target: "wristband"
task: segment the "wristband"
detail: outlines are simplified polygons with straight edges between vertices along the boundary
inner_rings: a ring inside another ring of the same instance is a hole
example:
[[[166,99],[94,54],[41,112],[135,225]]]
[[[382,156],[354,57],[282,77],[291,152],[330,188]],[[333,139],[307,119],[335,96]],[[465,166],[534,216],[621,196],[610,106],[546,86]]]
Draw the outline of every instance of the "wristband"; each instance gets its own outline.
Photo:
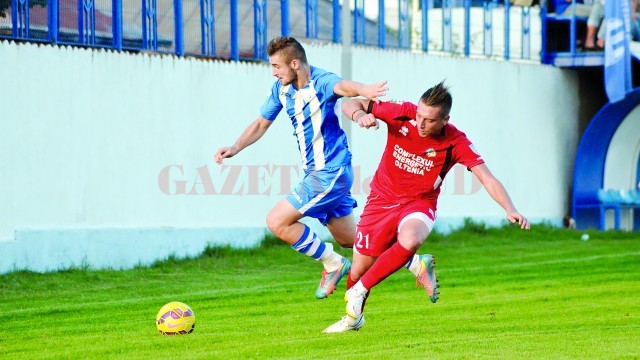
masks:
[[[352,113],[351,117],[352,121],[356,121],[354,118],[355,113],[359,111],[365,111],[362,109],[357,109]]]

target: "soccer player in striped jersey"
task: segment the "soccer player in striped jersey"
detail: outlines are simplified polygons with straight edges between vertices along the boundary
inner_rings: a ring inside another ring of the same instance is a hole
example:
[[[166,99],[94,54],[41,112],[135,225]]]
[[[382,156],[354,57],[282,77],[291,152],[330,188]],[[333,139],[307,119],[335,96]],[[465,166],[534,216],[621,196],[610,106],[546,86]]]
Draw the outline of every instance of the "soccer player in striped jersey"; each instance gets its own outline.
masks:
[[[371,191],[357,227],[352,266],[345,295],[347,316],[325,329],[326,334],[360,329],[364,325],[363,308],[371,289],[414,257],[416,252],[429,235],[436,219],[436,207],[442,181],[453,165],[459,163],[467,167],[479,180],[492,198],[505,210],[507,219],[512,223],[519,222],[521,229],[529,229],[528,220],[517,211],[504,187],[492,174],[465,134],[449,123],[449,114],[452,104],[452,98],[443,81],[423,94],[417,105],[409,102],[378,102],[356,99],[342,103],[342,111],[363,128],[378,128],[378,118],[387,124],[387,143],[377,170],[371,183]],[[427,269],[423,277],[418,278],[425,286],[433,303],[438,297],[437,281],[433,272],[434,260],[431,256],[422,263]]]

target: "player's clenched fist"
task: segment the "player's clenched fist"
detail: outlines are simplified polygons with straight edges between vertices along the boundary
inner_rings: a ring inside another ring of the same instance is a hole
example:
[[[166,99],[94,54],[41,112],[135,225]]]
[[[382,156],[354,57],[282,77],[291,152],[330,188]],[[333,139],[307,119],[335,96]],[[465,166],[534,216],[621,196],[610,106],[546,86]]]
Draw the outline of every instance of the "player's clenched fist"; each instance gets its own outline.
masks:
[[[376,131],[379,127],[379,124],[377,119],[371,114],[365,114],[363,115],[358,117],[357,120],[358,125],[362,128],[374,128]]]

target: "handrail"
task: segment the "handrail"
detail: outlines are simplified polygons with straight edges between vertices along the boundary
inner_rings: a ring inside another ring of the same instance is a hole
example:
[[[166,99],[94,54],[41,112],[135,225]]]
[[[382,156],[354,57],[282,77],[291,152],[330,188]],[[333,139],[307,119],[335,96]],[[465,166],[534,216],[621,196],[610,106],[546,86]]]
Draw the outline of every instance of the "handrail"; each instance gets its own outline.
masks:
[[[10,34],[1,29],[8,29],[8,19],[0,17],[0,38],[28,41],[122,50],[141,50],[174,54],[180,56],[191,55],[226,58],[236,61],[243,59],[265,61],[269,26],[267,13],[280,12],[279,34],[312,39],[319,39],[336,43],[341,42],[341,5],[339,0],[252,0],[253,44],[250,53],[240,47],[240,33],[246,34],[247,3],[236,0],[142,0],[137,10],[121,0],[111,0],[111,10],[107,12],[98,10],[99,4],[94,0],[47,0],[46,20],[39,20],[42,25],[34,26],[31,15],[34,5],[28,0],[10,0]],[[511,59],[511,3],[507,0],[486,0],[481,8],[472,6],[475,0],[462,0],[463,7],[453,7],[453,0],[443,0],[430,8],[428,0],[419,0],[421,16],[412,15],[411,0],[378,0],[376,18],[366,17],[364,0],[344,0],[352,6],[353,43],[384,48],[394,47],[425,52],[434,51],[457,53],[467,57],[477,55],[494,56],[494,12],[501,10],[504,14],[504,59]],[[520,39],[522,46],[519,58],[527,59],[531,56],[530,7],[522,7],[520,11],[522,32]],[[475,25],[483,29],[484,46],[474,54],[471,28]],[[441,14],[442,32],[440,39],[429,37],[437,32],[429,22],[429,12]],[[77,15],[76,30],[68,29],[69,4],[75,4]],[[298,30],[292,31],[291,16],[303,16],[305,28],[303,34]],[[197,6],[199,16],[186,18],[182,11],[192,13],[193,5]],[[484,11],[483,24],[475,24],[478,11]],[[397,17],[389,17],[389,8],[397,12]],[[66,15],[65,28],[61,29],[61,18]],[[455,24],[456,19],[462,14],[463,24]],[[457,35],[462,26],[461,37],[454,39],[454,29]],[[220,34],[228,34],[228,40],[221,41]],[[420,36],[422,41],[411,41],[414,36]],[[428,40],[441,44],[438,49]],[[166,20],[173,21],[172,27],[166,25]],[[131,20],[134,12],[139,20]],[[459,39],[463,42],[460,48],[456,43]],[[542,27],[543,37],[546,30],[544,22]],[[138,21],[139,30],[132,29]],[[281,8],[271,9],[274,4]]]

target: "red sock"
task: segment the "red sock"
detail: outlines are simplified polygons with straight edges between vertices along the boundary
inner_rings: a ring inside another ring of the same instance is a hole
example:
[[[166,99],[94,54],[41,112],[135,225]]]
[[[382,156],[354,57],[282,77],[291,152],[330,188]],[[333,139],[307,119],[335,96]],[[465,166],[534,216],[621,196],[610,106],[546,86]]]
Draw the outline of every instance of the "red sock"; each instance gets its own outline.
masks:
[[[390,275],[392,274],[403,266],[411,259],[415,252],[406,249],[398,242],[397,242],[388,249],[378,258],[374,264],[360,279],[365,288],[370,290],[374,286],[381,282]]]

